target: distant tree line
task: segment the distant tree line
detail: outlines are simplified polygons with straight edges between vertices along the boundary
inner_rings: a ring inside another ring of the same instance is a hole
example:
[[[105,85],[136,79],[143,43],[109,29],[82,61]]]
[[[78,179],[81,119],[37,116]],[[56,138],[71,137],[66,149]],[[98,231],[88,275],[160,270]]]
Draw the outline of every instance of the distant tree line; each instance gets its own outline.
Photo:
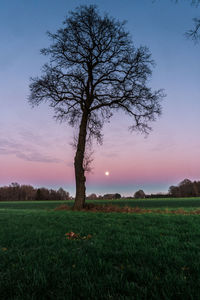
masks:
[[[200,181],[196,181],[192,182],[192,181],[188,179],[184,179],[184,180],[180,182],[177,186],[170,186],[169,191],[169,195],[173,197],[200,197]]]
[[[121,197],[122,196],[118,193],[110,194],[106,194],[102,196],[102,195],[97,196],[95,193],[93,193],[89,195],[85,198],[88,200],[98,200],[113,199],[120,199]]]
[[[69,200],[70,198],[69,193],[64,190],[63,188],[59,188],[58,190],[48,189],[43,187],[41,188],[34,188],[33,186],[29,185],[20,185],[17,183],[12,183],[8,186],[0,187],[0,201],[23,201],[44,200]]]
[[[43,187],[39,188],[35,188],[30,185],[20,185],[17,183],[12,183],[8,186],[0,187],[0,201],[17,201],[52,200],[68,200],[73,199],[62,187],[57,190],[49,189]],[[192,182],[192,181],[188,179],[184,179],[184,180],[180,182],[177,186],[170,186],[168,193],[145,194],[145,192],[141,189],[135,192],[133,196],[123,197],[123,199],[132,199],[157,198],[180,197],[200,197],[200,181],[196,181]],[[93,193],[88,195],[86,199],[89,200],[106,200],[113,199],[113,200],[122,198],[119,193],[112,193],[103,195],[97,195]]]
[[[138,190],[140,191],[135,192],[134,197],[135,199],[150,198],[161,198],[180,197],[200,197],[200,181],[196,181],[192,182],[192,181],[188,179],[184,179],[184,180],[180,182],[177,186],[170,186],[169,189],[168,193],[147,194],[145,194],[143,190]]]

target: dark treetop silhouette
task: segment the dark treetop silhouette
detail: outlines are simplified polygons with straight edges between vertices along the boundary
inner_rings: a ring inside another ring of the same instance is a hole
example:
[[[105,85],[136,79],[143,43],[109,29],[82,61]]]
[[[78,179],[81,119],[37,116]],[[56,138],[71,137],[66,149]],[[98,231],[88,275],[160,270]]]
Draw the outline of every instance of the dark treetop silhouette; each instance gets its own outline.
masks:
[[[84,159],[85,149],[87,141],[95,137],[99,143],[102,139],[101,130],[104,122],[112,116],[113,112],[120,109],[132,117],[133,123],[131,129],[140,131],[146,133],[151,129],[148,123],[155,120],[156,116],[160,114],[161,110],[160,101],[163,96],[162,90],[153,91],[148,87],[146,83],[151,73],[151,68],[153,64],[150,53],[146,47],[135,48],[128,33],[124,28],[124,22],[120,22],[106,15],[101,16],[95,6],[80,6],[65,19],[64,23],[64,27],[60,29],[54,34],[48,33],[52,43],[48,48],[41,50],[41,53],[50,57],[50,63],[43,66],[43,75],[39,78],[33,78],[30,87],[31,93],[28,99],[33,106],[47,100],[55,112],[55,117],[63,121],[66,119],[71,126],[79,125],[79,130],[74,164],[75,168],[76,192],[74,208],[79,209],[83,207],[85,202],[85,180]]]

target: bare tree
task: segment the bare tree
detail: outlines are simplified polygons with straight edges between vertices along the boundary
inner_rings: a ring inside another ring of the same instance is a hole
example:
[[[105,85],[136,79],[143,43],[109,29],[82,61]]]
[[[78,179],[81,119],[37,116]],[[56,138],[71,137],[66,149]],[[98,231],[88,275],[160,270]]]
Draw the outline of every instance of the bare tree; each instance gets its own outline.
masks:
[[[147,82],[152,72],[152,67],[153,63],[149,50],[145,47],[135,48],[132,42],[129,34],[124,28],[125,23],[118,21],[107,15],[100,16],[96,6],[91,5],[89,6],[80,6],[65,19],[63,28],[59,29],[55,34],[48,33],[49,38],[52,40],[52,44],[47,48],[41,50],[41,53],[49,56],[50,62],[43,67],[43,73],[41,77],[33,78],[30,87],[31,93],[28,99],[32,105],[37,105],[44,101],[48,101],[51,107],[54,109],[56,118],[63,121],[67,120],[70,125],[79,127],[78,139],[74,163],[75,168],[76,190],[76,194],[74,208],[79,209],[83,207],[85,202],[85,179],[84,158],[86,141],[96,138],[98,142],[102,142],[102,137],[101,130],[105,121],[111,117],[114,111],[121,109],[127,114],[132,117],[133,123],[131,129],[146,133],[150,131],[149,121],[154,121],[161,112],[160,100],[163,96],[163,90],[153,91],[148,87]]]

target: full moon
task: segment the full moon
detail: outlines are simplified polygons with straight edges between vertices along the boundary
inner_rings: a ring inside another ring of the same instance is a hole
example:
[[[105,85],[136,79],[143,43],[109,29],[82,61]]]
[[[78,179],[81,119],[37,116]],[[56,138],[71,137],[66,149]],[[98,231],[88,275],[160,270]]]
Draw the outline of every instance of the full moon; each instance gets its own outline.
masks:
[[[107,176],[109,176],[109,171],[106,171],[105,174]]]

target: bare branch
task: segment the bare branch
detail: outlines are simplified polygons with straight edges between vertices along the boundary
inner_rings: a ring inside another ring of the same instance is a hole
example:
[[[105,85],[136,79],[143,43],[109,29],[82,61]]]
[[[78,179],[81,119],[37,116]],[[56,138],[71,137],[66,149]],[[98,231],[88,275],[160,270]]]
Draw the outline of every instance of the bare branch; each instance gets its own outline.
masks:
[[[186,33],[186,37],[190,38],[196,42],[198,42],[200,38],[200,20],[199,18],[195,18],[193,19],[194,23],[194,28],[190,30],[187,32]]]

